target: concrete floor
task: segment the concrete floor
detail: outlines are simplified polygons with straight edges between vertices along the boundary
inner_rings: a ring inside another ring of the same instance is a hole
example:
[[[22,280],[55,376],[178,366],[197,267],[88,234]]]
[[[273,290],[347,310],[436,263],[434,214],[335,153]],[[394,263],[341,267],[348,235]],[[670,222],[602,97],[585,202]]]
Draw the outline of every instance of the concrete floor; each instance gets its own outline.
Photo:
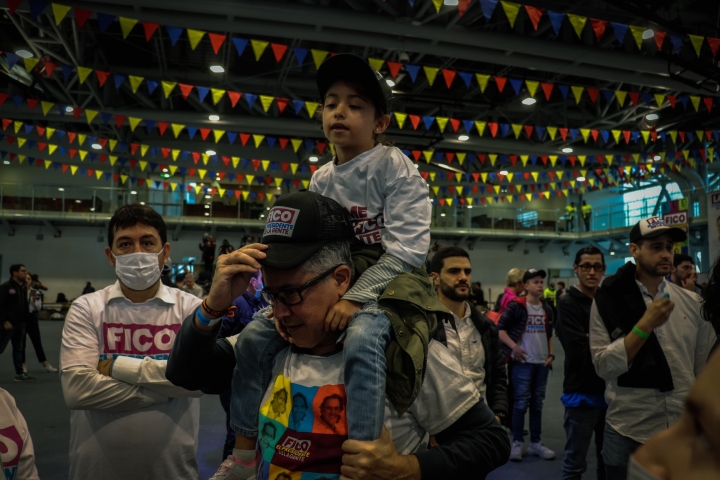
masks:
[[[69,412],[63,400],[58,374],[42,373],[36,360],[32,347],[28,346],[27,355],[29,374],[37,378],[35,382],[22,384],[13,382],[13,371],[10,345],[0,358],[0,387],[5,389],[13,395],[20,410],[26,418],[36,451],[36,462],[40,477],[44,480],[59,480],[68,478]],[[521,478],[528,480],[559,479],[565,436],[562,424],[563,408],[559,400],[562,388],[562,363],[564,354],[556,341],[557,367],[550,376],[544,410],[543,442],[557,453],[557,459],[548,462],[535,457],[527,457],[521,462],[508,464],[493,472],[488,478],[492,480],[507,480]],[[212,475],[221,461],[222,445],[224,434],[224,413],[216,396],[206,396],[201,399],[201,414],[198,459],[200,466],[200,479],[207,479]],[[41,321],[41,328],[44,347],[49,360],[53,365],[58,366],[62,322]],[[588,471],[583,478],[594,478],[595,460],[593,452],[588,457]]]

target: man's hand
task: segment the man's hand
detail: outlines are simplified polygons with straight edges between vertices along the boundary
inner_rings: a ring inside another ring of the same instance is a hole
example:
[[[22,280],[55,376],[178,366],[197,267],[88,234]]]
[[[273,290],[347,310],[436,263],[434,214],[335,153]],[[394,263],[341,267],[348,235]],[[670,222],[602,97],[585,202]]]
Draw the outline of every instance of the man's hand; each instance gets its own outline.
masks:
[[[13,328],[12,323],[8,321],[5,321],[3,325],[5,330],[12,330]]]
[[[380,438],[374,441],[364,442],[353,440],[346,440],[343,444],[343,449],[346,453],[342,458],[343,464],[341,468],[341,480],[421,480],[421,474],[418,459],[413,455],[400,455],[393,444],[389,431],[383,426]]]
[[[553,362],[554,361],[554,357],[553,355],[549,355],[546,360],[544,364],[545,368],[546,367],[550,366]]]
[[[647,333],[649,333],[656,328],[666,323],[675,306],[673,301],[672,301],[667,297],[663,297],[652,302],[638,323],[638,328]]]
[[[329,311],[325,320],[325,330],[328,331],[344,330],[354,314],[359,311],[361,306],[358,302],[345,300],[342,299],[334,305]]]
[[[681,279],[681,285],[683,289],[694,292],[695,290],[696,284],[695,279],[693,274],[684,279]]]
[[[112,369],[113,359],[106,359],[108,360],[103,360],[98,363],[98,365],[97,369],[100,374],[108,377],[112,377]]]
[[[263,250],[267,249],[267,245],[257,244],[250,244],[232,253],[221,256],[216,266],[211,289],[206,299],[208,307],[217,310],[226,310],[234,300],[245,292],[253,274],[257,273],[261,266],[257,261],[264,259],[266,255]]]
[[[517,361],[523,361],[527,357],[527,353],[517,344],[512,348],[512,358]]]

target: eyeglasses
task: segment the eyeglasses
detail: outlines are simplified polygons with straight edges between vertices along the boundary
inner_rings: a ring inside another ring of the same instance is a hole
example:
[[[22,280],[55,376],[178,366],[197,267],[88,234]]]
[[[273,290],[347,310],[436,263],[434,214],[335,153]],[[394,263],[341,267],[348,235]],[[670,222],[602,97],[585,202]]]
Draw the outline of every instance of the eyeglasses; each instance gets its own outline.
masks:
[[[605,271],[607,267],[603,264],[598,263],[594,264],[585,263],[583,264],[578,265],[579,270],[585,273],[589,272],[592,268],[596,273],[601,273]]]
[[[262,298],[270,305],[274,307],[276,300],[279,300],[287,306],[297,305],[303,301],[302,291],[303,291],[317,284],[332,273],[343,264],[335,266],[304,284],[298,287],[293,287],[284,289],[277,292],[273,292],[263,289],[261,292]]]

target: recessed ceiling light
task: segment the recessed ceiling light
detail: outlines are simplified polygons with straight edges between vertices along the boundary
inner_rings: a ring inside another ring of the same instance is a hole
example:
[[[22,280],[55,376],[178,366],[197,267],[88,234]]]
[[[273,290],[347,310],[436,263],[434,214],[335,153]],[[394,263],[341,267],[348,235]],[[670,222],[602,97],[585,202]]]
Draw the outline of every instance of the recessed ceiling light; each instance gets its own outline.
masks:
[[[204,207],[204,208],[209,209],[210,207],[209,203],[208,205],[207,203]]]
[[[612,256],[616,255],[615,254],[615,251],[611,251],[610,254]]]
[[[197,186],[198,185],[194,182],[192,182],[188,184],[193,187]]]
[[[211,155],[216,155],[216,152],[213,150],[208,150],[204,153],[206,153],[206,155],[213,156]]]
[[[218,65],[213,65],[209,67],[212,72],[217,73],[221,73],[225,72],[225,70],[222,66]]]
[[[458,0],[444,0],[444,5],[451,6],[458,6]]]
[[[645,116],[646,120],[650,121],[654,121],[659,119],[659,115],[655,113],[650,113]]]
[[[58,191],[64,192],[62,191],[66,190],[62,187],[59,187],[61,188],[58,188]]]
[[[77,199],[76,198],[75,203],[79,203],[77,204],[81,203],[81,200],[79,199]]]
[[[209,115],[208,119],[211,121],[219,121],[220,119],[219,115],[213,114],[211,115]]]
[[[102,146],[100,144],[96,143],[95,143],[91,145],[93,149],[98,149],[96,150],[102,149]]]
[[[391,79],[386,79],[386,83],[389,87],[393,87],[397,84]]]
[[[145,202],[142,201],[138,203],[142,204],[140,205],[145,205]]]
[[[11,163],[10,162],[9,160],[4,160],[4,161],[3,163],[7,165]]]
[[[137,191],[133,190],[129,193],[132,195],[136,195],[137,193]]]
[[[310,158],[309,156],[309,161],[312,162],[318,162],[319,158],[316,156],[311,156]]]
[[[447,215],[445,213],[440,213],[442,214],[439,216],[444,217]]]
[[[533,97],[529,97],[522,100],[522,103],[525,105],[532,105],[536,103],[537,102],[536,99],[532,98]]]
[[[458,138],[459,141],[465,141],[469,140],[470,137],[467,135],[462,134],[464,135],[459,135]]]
[[[205,216],[209,216],[210,215],[208,211],[207,213],[206,211]]]
[[[581,176],[580,176],[576,178],[576,181],[580,182],[584,182],[586,179],[585,177]]]
[[[90,211],[94,212],[95,211],[95,207],[92,207],[91,206]],[[142,201],[141,203],[143,203]]]
[[[205,196],[206,199],[210,199],[211,197],[211,195],[207,194]]]
[[[574,150],[570,147],[566,147],[562,149],[562,152],[565,153],[572,153],[573,151]]]
[[[164,172],[168,172],[168,169],[167,168],[163,168],[162,171]]]
[[[259,218],[261,218],[261,219],[265,217],[264,213],[263,215],[262,213]]]
[[[660,155],[656,155],[652,158],[654,159],[652,160],[659,161],[662,159]]]
[[[72,113],[74,110],[72,106],[67,106],[65,109],[66,112],[68,113]]]
[[[499,175],[504,175],[504,176],[508,175],[508,171],[507,170],[503,170],[499,172],[501,174]]]
[[[24,49],[20,49],[15,52],[16,55],[22,58],[31,58],[35,55],[33,53],[29,51]]]
[[[467,207],[468,209],[472,209],[474,207],[472,205],[468,205]]]
[[[651,29],[646,29],[642,34],[642,39],[648,39],[653,37],[654,35],[654,31]]]

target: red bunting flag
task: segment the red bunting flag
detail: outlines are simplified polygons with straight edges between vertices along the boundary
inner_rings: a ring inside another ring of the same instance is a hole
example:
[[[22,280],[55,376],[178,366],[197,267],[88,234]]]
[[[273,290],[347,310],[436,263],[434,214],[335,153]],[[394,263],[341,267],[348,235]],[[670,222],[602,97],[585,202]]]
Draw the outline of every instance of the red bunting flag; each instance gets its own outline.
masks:
[[[410,153],[412,153],[413,159],[416,161],[414,162],[418,162],[422,153],[420,150],[414,150]]]
[[[396,79],[397,76],[401,67],[402,67],[402,63],[398,62],[396,62],[386,61],[386,65],[387,65],[393,79]]]
[[[0,92],[0,106],[2,106],[9,96],[9,95],[3,92]],[[5,120],[7,119],[3,119],[3,125],[5,124]],[[4,129],[6,128],[5,126]]]
[[[280,62],[288,48],[288,45],[271,43],[271,47],[275,58],[278,63]]]
[[[542,9],[526,5],[524,6],[529,17],[536,32],[538,29],[539,22],[541,18],[543,13]]]
[[[276,101],[279,112],[281,114],[283,113],[289,101],[289,99],[288,98],[284,98],[276,97]]]
[[[115,117],[116,126],[119,128],[121,127],[127,118],[126,116],[116,114]]]
[[[240,133],[241,142],[242,146],[245,146],[249,140],[251,136],[252,135],[245,133]]]
[[[599,130],[593,129],[592,128],[591,133],[592,137],[594,141],[597,141],[599,134]]]
[[[131,154],[134,155],[136,154],[138,147],[139,149],[139,144],[137,143],[131,143],[130,148],[131,146]]]
[[[716,56],[718,49],[720,46],[720,38],[706,37],[708,43],[710,47],[714,57]]]
[[[288,162],[281,162],[281,168],[283,172],[283,173],[287,173],[288,170],[290,165],[289,164]]]
[[[180,88],[183,98],[186,100],[194,87],[195,86],[191,85],[179,83],[178,86]]]
[[[654,40],[657,46],[658,50],[662,50],[662,47],[666,33],[665,31],[660,31],[658,30],[654,32]]]
[[[321,155],[323,154],[327,144],[326,142],[322,142],[318,141],[317,143],[316,141],[316,146],[319,153]]]
[[[192,152],[192,155],[194,164],[197,164],[199,161],[201,157],[201,154],[198,152]],[[190,173],[191,176],[195,175],[193,174],[195,173]],[[191,168],[191,172],[193,171]]]
[[[507,81],[507,78],[505,77],[494,76],[497,86],[499,92],[502,93],[503,90]]]
[[[413,126],[414,130],[417,130],[420,120],[420,116],[409,114],[408,117],[410,119],[411,123]]]
[[[554,87],[554,83],[549,83],[541,82],[541,87],[546,96],[546,100],[549,101]]]
[[[167,159],[171,151],[171,149],[167,147],[162,147],[161,150],[162,155],[163,159]],[[168,167],[165,165],[161,165],[161,169],[162,168],[166,169]]]
[[[676,95],[666,95],[666,97],[668,100],[670,104],[673,109],[675,108],[676,100]]]
[[[42,62],[44,66],[45,70],[45,74],[47,78],[50,78],[52,75],[57,66],[57,63],[47,60],[43,60]]]
[[[213,50],[217,56],[220,49],[228,36],[226,35],[214,33],[208,33],[208,37],[210,40]]]
[[[100,87],[103,87],[108,78],[110,74],[110,72],[105,71],[95,70],[96,75],[98,79],[98,83]]]
[[[287,138],[279,138],[278,140],[282,150],[284,150],[286,147],[289,141],[289,139]]]
[[[27,101],[30,111],[32,112],[35,107],[39,102],[39,101],[34,99],[28,98]]]
[[[498,129],[498,123],[496,122],[488,122],[488,124],[487,125],[491,133],[492,137],[496,137]]]
[[[457,72],[453,70],[442,69],[442,73],[444,78],[448,89],[450,89]]]
[[[63,173],[64,173],[68,170],[69,166],[69,164],[63,164],[61,168],[62,172]]]
[[[243,93],[231,91],[227,91],[227,94],[231,101],[231,106],[234,108],[237,104]]]
[[[70,157],[72,160],[74,157],[77,153],[77,149],[69,149]]]
[[[638,93],[640,92],[629,92],[628,95],[630,98],[632,102],[634,108],[637,108],[640,94]]]
[[[560,128],[558,129],[562,139],[565,141],[567,137],[568,132],[568,128]]]
[[[607,21],[596,19],[590,18],[591,25],[596,37],[596,38],[599,43],[605,31],[607,25]]]
[[[259,167],[261,164],[261,160],[256,159],[252,159],[252,164],[255,171],[257,171]]]
[[[461,124],[461,122],[460,120],[455,118],[452,118],[449,120],[454,132],[457,132]]]
[[[200,128],[199,130],[201,134],[201,138],[205,141],[211,132],[211,129],[205,128]]]
[[[42,142],[38,142],[38,150],[42,153],[47,146],[47,143]]]
[[[93,12],[89,10],[78,8],[73,9],[77,25],[78,28],[82,28],[88,19],[89,19]]]
[[[530,125],[525,125],[524,128],[524,130],[526,134],[529,139],[531,138],[533,132],[534,126]]]
[[[630,142],[630,139],[631,133],[629,130],[625,130],[623,131],[622,132],[623,136],[627,144],[631,143]]]
[[[708,112],[711,112],[713,104],[713,97],[703,97],[703,100],[708,110]]]
[[[36,129],[39,136],[42,137],[45,133],[45,127],[37,126],[36,125]]]
[[[77,135],[75,132],[67,132],[68,140],[69,143],[72,144],[74,142]]]
[[[23,0],[7,0],[8,8],[9,8],[9,12],[12,16],[16,10],[19,6],[22,1]]]
[[[599,93],[599,89],[597,88],[587,87],[586,90],[593,104],[595,104]]]
[[[146,42],[149,42],[159,27],[159,24],[153,22],[143,21],[142,24],[145,34]]]
[[[458,12],[460,17],[462,17],[465,13],[469,7],[471,0],[459,0],[458,5]]]
[[[158,129],[161,135],[164,135],[167,128],[168,128],[169,124],[168,122],[162,122],[160,121],[156,124],[158,125]]]
[[[74,119],[78,119],[82,113],[83,113],[84,109],[78,107],[74,107],[73,114]]]

